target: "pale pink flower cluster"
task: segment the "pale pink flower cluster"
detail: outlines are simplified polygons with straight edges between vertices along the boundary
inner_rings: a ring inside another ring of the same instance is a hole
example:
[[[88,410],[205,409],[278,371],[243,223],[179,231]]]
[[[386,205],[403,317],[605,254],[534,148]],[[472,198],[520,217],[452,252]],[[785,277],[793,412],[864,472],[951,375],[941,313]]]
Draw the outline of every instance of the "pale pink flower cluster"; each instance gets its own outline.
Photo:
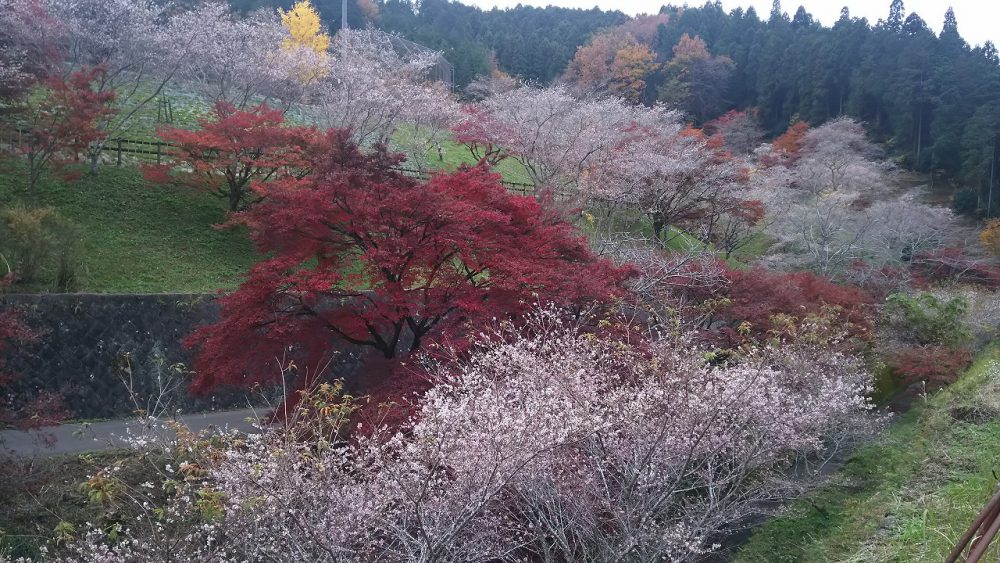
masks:
[[[198,5],[193,9],[178,13],[170,21],[172,44],[168,51],[190,53],[181,62],[176,78],[181,84],[194,89],[214,101],[225,101],[240,107],[265,101],[286,108],[303,101],[314,81],[315,75],[306,79],[302,69],[306,66],[323,64],[322,56],[306,48],[290,49],[281,47],[289,34],[275,11],[260,10],[245,17],[234,14],[225,3],[211,2]]]
[[[662,108],[635,107],[618,98],[580,98],[567,88],[560,86],[545,88],[523,86],[515,89],[501,89],[478,104],[470,116],[483,138],[479,141],[503,148],[522,166],[529,178],[537,185],[564,189],[577,187],[588,171],[609,162],[614,154],[622,152],[621,144],[629,138],[634,127],[661,126],[676,128],[677,115]]]
[[[425,49],[404,49],[407,45],[398,38],[376,30],[342,30],[336,36],[331,47],[328,75],[316,87],[312,102],[305,112],[324,127],[350,128],[359,143],[392,142],[410,157],[410,165],[421,167],[425,164],[429,151],[450,136],[450,129],[459,114],[459,106],[445,85],[432,79],[432,70],[440,61],[440,53]]]

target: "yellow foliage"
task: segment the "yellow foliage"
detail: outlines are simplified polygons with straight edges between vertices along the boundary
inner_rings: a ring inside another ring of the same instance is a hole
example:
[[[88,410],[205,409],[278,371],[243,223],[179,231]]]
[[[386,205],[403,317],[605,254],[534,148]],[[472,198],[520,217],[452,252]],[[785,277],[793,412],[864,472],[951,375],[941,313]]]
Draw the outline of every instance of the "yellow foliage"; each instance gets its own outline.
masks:
[[[646,78],[660,67],[656,62],[656,55],[646,45],[636,45],[623,47],[616,54],[612,66],[613,79],[611,85],[611,90],[632,102],[638,102],[646,86]]]
[[[980,234],[980,242],[985,249],[992,254],[1000,256],[1000,219],[993,219],[987,223],[987,225]]]
[[[290,37],[286,38],[283,44],[284,49],[306,48],[312,50],[318,54],[325,54],[329,46],[331,36],[321,32],[321,21],[318,13],[309,0],[301,0],[293,5],[292,9],[281,14],[282,23],[289,32]]]
[[[282,49],[286,51],[296,51],[300,49],[310,50],[316,53],[318,59],[314,63],[300,62],[295,70],[295,74],[302,83],[307,83],[325,75],[329,72],[326,64],[330,38],[328,34],[321,32],[321,23],[319,15],[309,0],[301,0],[294,4],[291,10],[281,13],[282,23],[290,35],[283,41]]]

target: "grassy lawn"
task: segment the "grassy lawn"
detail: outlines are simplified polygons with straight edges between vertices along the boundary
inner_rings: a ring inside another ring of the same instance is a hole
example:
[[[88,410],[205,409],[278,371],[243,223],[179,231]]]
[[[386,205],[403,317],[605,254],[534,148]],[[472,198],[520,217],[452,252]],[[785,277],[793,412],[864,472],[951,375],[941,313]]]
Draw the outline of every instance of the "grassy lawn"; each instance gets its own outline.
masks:
[[[18,161],[5,161],[0,172],[0,207],[21,204],[51,206],[80,226],[82,250],[79,291],[105,293],[209,292],[238,285],[243,275],[256,260],[256,255],[245,233],[237,229],[218,230],[212,227],[226,218],[221,200],[202,193],[149,186],[135,167],[103,166],[96,176],[84,175],[74,181],[63,181],[50,173],[39,186],[37,199],[26,194],[26,175]]]
[[[766,563],[836,561],[841,562],[942,561],[994,492],[997,482],[994,472],[1000,467],[1000,350],[996,347],[982,354],[958,383],[930,397],[894,423],[882,438],[858,451],[827,486],[803,500],[792,504],[784,515],[759,528],[735,559],[742,562]],[[1000,546],[993,545],[984,560],[995,561],[1000,557]]]

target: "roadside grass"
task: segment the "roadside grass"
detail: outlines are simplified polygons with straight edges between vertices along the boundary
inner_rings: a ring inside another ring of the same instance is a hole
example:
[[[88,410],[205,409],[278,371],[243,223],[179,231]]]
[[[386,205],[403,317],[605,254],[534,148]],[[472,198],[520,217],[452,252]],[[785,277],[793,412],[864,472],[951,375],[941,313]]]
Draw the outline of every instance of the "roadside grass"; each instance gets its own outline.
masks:
[[[962,378],[952,386],[926,398],[898,420],[877,441],[858,450],[826,486],[789,506],[785,513],[756,530],[749,541],[735,556],[735,560],[744,563],[942,561],[994,492],[998,481],[994,473],[1000,469],[1000,346],[984,351]],[[992,561],[1000,557],[1000,545],[992,546],[985,559]]]
[[[80,169],[81,177],[68,182],[51,173],[45,176],[34,197],[26,192],[26,173],[20,160],[0,161],[0,207],[16,205],[51,206],[81,227],[81,252],[78,291],[101,293],[201,293],[236,287],[250,267],[259,259],[243,229],[217,229],[212,226],[225,220],[225,209],[221,200],[201,192],[147,185],[138,169],[131,166],[122,167],[104,166],[93,176]]]

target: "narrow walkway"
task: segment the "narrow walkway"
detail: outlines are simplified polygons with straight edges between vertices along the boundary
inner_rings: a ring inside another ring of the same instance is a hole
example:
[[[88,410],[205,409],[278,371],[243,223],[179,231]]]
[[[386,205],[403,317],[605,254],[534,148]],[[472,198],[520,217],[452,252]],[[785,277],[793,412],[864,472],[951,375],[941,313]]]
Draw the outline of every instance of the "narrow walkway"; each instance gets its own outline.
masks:
[[[173,432],[160,421],[149,424],[133,419],[91,423],[71,423],[29,431],[13,430],[0,430],[0,457],[39,457],[111,450],[127,446],[126,437],[169,437]],[[234,429],[244,432],[256,432],[254,425],[247,421],[265,416],[265,411],[241,410],[184,415],[179,419],[193,431]]]

